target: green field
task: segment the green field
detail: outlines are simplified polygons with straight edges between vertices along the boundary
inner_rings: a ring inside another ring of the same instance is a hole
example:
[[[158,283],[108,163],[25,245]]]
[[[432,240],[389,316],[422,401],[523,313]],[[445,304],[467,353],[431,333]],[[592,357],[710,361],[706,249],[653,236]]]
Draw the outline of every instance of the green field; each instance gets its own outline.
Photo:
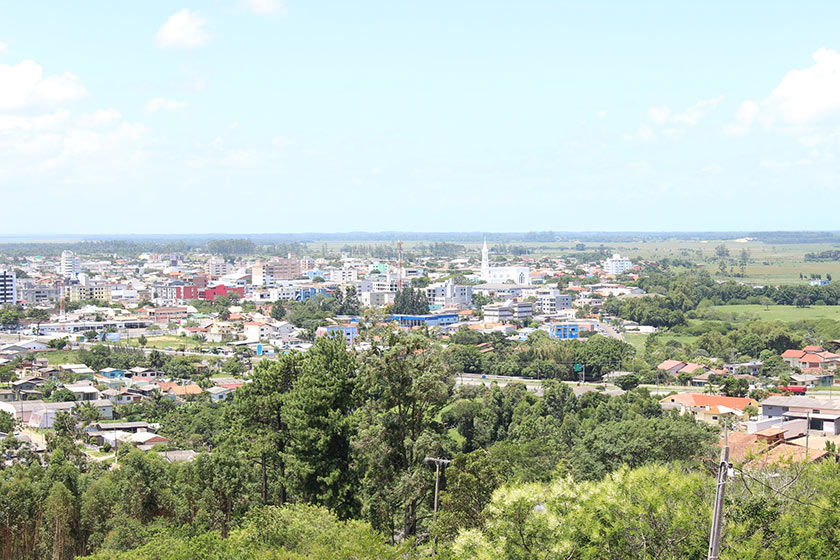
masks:
[[[827,319],[840,320],[840,306],[813,306],[801,308],[792,306],[771,305],[767,307],[760,305],[737,305],[715,306],[711,308],[717,312],[728,314],[732,314],[736,321],[741,321],[755,319],[770,321],[794,322],[804,320],[814,320]]]
[[[626,342],[630,344],[635,348],[637,356],[641,356],[644,352],[645,346],[645,342],[649,334],[643,333],[626,333],[625,336]],[[671,340],[675,340],[683,344],[691,344],[698,338],[697,336],[681,334],[670,333],[666,331],[662,331],[658,333],[659,341],[664,344]]]
[[[164,349],[168,347],[175,349],[183,345],[189,349],[198,348],[204,346],[211,346],[205,343],[198,342],[188,337],[183,337],[171,335],[162,335],[164,336],[146,337],[147,341],[146,348],[153,349]],[[140,347],[137,338],[133,338],[120,341],[124,344],[135,347]]]
[[[54,351],[41,353],[36,357],[46,357],[50,365],[58,365],[72,363],[78,363],[78,355],[76,351],[68,350],[63,350],[59,351]]]

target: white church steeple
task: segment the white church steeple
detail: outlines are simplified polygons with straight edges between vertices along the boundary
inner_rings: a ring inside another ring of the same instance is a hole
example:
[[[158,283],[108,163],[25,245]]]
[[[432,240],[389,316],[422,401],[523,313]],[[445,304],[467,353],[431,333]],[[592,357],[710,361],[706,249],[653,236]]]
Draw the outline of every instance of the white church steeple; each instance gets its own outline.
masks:
[[[481,274],[481,279],[489,282],[490,278],[489,252],[485,236],[482,251]]]

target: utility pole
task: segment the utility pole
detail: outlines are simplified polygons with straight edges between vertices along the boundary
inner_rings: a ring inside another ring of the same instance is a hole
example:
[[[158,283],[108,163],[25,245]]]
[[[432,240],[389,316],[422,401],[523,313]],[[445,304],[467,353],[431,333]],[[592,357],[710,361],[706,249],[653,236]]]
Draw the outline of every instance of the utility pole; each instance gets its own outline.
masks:
[[[808,460],[809,454],[809,440],[811,420],[811,410],[808,410],[806,422],[806,432],[805,447],[806,451],[805,455],[807,461]]]
[[[438,509],[439,493],[439,481],[441,466],[445,467],[451,463],[451,461],[447,459],[427,457],[423,459],[425,464],[434,463],[436,467],[435,476],[435,484],[434,503],[433,510],[435,520]]]
[[[721,456],[719,467],[711,530],[708,556],[708,560],[718,560],[721,531],[721,526],[723,514],[723,507],[725,491],[729,468],[728,425],[724,424],[725,428],[725,438],[724,445],[721,451]]]

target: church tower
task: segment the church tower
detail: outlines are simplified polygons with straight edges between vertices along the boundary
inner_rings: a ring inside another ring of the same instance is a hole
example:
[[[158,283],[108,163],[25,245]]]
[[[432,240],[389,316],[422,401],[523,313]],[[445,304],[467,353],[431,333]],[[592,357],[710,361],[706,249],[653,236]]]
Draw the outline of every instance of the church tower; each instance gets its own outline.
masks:
[[[482,256],[481,271],[480,276],[482,280],[489,282],[490,280],[489,251],[487,245],[486,238],[485,236],[482,251]]]

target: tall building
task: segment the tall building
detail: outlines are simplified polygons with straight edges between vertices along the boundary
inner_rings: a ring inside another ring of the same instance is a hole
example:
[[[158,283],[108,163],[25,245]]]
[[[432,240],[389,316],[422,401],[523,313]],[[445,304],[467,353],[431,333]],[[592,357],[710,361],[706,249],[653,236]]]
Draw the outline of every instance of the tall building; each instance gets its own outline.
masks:
[[[66,250],[61,253],[60,268],[60,273],[65,279],[76,280],[81,270],[79,257],[71,251]]]
[[[291,255],[289,258],[280,258],[269,261],[260,261],[252,267],[252,283],[257,286],[268,287],[274,287],[277,280],[287,280],[297,278],[301,276],[301,268],[300,261]]]
[[[217,278],[231,272],[231,265],[221,258],[215,257],[211,257],[207,262],[205,268],[207,274],[212,278]]]
[[[17,302],[16,281],[15,273],[11,271],[0,270],[0,305],[13,304]]]
[[[456,285],[453,278],[451,278],[444,282],[429,285],[426,289],[427,298],[430,304],[443,307],[453,305],[465,306],[466,307],[472,305],[472,286],[468,285]]]
[[[482,261],[480,279],[489,283],[505,283],[509,281],[519,285],[531,285],[530,270],[528,267],[515,266],[491,267],[489,261],[489,251],[485,238],[482,253]]]
[[[612,256],[612,257],[605,260],[603,268],[606,273],[612,275],[618,275],[622,274],[628,270],[632,269],[633,265],[629,258],[622,257],[617,253]]]
[[[561,310],[570,309],[572,306],[572,299],[571,295],[561,294],[560,290],[555,288],[545,288],[537,290],[536,295],[537,303],[542,314],[554,314]]]

